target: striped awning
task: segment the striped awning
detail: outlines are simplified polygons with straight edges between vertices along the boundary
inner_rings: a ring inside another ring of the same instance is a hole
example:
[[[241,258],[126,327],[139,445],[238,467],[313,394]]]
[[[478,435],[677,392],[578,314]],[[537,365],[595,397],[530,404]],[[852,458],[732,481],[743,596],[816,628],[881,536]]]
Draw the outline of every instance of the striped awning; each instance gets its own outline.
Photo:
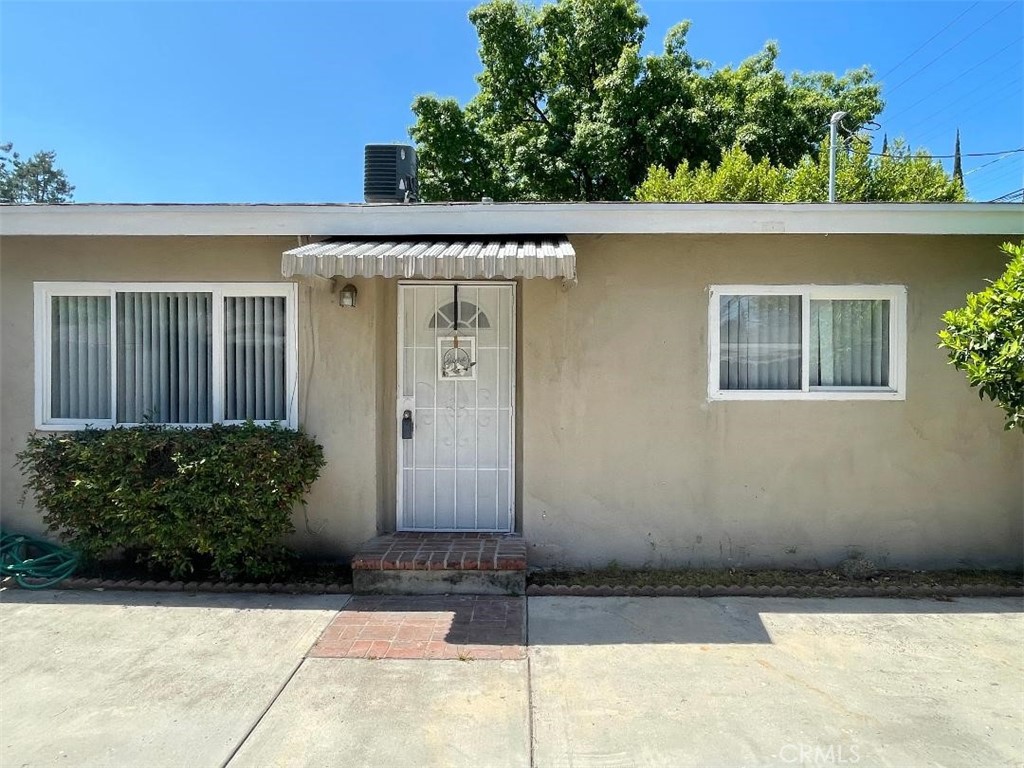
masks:
[[[455,239],[397,239],[355,240],[336,238],[300,246],[284,252],[282,258],[282,274],[286,277],[303,276],[338,277],[386,277],[463,279],[537,277],[575,282],[575,250],[564,236],[540,236],[531,238]]]

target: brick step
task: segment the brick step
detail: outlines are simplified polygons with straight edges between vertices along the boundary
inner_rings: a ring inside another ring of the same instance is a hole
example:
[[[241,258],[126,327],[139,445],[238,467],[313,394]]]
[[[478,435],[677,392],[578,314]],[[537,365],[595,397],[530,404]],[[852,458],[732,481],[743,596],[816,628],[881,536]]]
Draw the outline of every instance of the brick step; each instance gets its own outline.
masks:
[[[526,559],[526,543],[520,536],[504,534],[466,533],[401,533],[380,536],[364,544],[352,559],[353,589],[356,594],[441,594],[520,595],[525,593]]]

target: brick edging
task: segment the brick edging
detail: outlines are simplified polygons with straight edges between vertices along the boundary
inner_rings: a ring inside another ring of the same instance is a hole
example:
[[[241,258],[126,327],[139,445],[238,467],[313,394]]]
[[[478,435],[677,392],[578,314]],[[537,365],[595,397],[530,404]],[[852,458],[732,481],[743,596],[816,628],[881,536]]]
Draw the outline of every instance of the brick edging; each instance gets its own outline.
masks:
[[[530,585],[527,589],[527,596],[572,596],[595,597],[614,596],[625,597],[642,596],[711,597],[734,596],[757,597],[881,597],[904,598],[982,597],[1024,596],[1024,587],[993,584],[981,584],[956,586],[889,585],[850,585],[824,587],[798,586],[728,586],[722,585],[637,587],[631,586]]]
[[[979,584],[959,586],[887,585],[847,585],[827,587],[793,586],[731,586],[706,584],[699,586],[631,586],[531,585],[527,587],[526,596],[645,597],[673,596],[678,597],[712,597],[733,596],[756,597],[861,597],[923,598],[960,597],[1024,597],[1024,586],[1011,586],[995,584]],[[72,577],[55,586],[51,589],[71,590],[154,591],[194,593],[313,594],[352,594],[352,584],[334,583],[256,583],[119,580],[79,578]],[[7,588],[20,588],[13,578],[5,576],[0,585]]]
[[[297,594],[350,594],[352,590],[351,584],[337,583],[260,583],[156,581],[151,580],[123,579],[119,580],[72,577],[50,588],[52,589],[67,590],[157,591],[165,592],[204,593],[212,593]],[[11,588],[20,588],[14,578],[6,577],[0,582],[0,586]]]

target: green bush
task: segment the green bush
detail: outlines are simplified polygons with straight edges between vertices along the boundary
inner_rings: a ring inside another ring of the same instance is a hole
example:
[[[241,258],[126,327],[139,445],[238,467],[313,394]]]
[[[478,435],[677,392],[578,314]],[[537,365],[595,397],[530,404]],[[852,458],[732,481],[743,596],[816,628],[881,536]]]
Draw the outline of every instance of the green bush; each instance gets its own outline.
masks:
[[[1006,414],[1005,428],[1024,427],[1024,242],[1020,244],[1005,243],[1000,247],[1010,258],[1006,271],[984,291],[968,295],[965,307],[947,312],[942,318],[947,327],[939,332],[940,345],[947,349],[952,364],[959,370],[965,371],[971,386],[976,386],[982,399],[986,397],[999,404]]]
[[[205,570],[226,579],[241,577],[270,578],[283,570],[288,553],[280,538],[292,531],[291,512],[299,504],[325,464],[322,447],[305,434],[277,426],[258,426],[251,423],[238,426],[217,425],[192,429],[152,426],[31,435],[18,458],[26,477],[26,490],[32,492],[50,527],[89,560],[129,553],[148,566],[167,569],[176,579]]]

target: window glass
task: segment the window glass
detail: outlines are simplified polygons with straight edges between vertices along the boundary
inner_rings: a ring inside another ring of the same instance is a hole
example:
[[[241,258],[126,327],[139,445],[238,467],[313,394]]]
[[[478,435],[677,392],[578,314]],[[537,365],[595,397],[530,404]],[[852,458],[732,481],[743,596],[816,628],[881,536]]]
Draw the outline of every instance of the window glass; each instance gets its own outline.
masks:
[[[106,420],[111,418],[110,333],[110,296],[53,296],[50,303],[50,370],[51,374],[50,401],[51,417],[61,419],[99,419]]]
[[[37,400],[37,425],[64,428],[146,423],[194,425],[225,421],[280,421],[293,426],[296,412],[295,330],[291,315],[295,286],[269,283],[222,284],[218,283],[164,284],[112,283],[40,283],[35,283],[36,316],[40,331],[36,336],[36,359],[43,369],[38,372],[41,391]]]
[[[286,361],[285,346],[286,332],[285,297],[229,296],[224,298],[225,366],[225,398],[224,419],[229,420],[283,420],[287,418],[286,395]]]
[[[212,293],[120,292],[116,294],[117,314],[117,422],[122,423],[209,423],[212,419]]]
[[[890,330],[890,301],[884,300],[810,300],[810,387],[889,387]]]
[[[906,287],[898,285],[714,285],[710,286],[709,327],[710,358],[708,392],[711,400],[857,400],[861,399],[900,400],[906,399]]]
[[[458,324],[459,330],[477,328],[486,329],[490,328],[490,323],[485,313],[476,305],[470,302],[459,300]],[[429,328],[434,329],[453,330],[455,323],[455,302],[449,302],[439,308],[430,320]]]
[[[720,304],[720,389],[725,390],[799,390],[801,386],[801,322],[802,300],[800,295],[722,295]]]

